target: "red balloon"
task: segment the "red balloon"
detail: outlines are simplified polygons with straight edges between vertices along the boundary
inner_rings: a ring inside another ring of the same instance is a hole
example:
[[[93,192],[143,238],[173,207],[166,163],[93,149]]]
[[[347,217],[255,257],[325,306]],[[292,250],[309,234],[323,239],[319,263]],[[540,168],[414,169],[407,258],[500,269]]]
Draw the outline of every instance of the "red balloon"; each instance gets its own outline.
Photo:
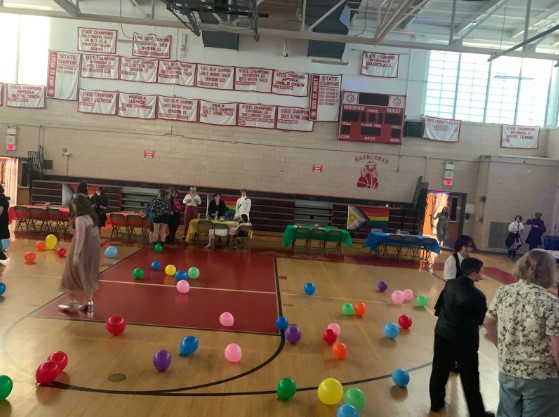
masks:
[[[354,305],[354,311],[356,316],[363,316],[366,312],[367,309],[365,304],[363,303],[358,303]]]
[[[399,326],[403,329],[409,329],[412,325],[412,320],[410,316],[404,314],[399,317],[398,322]]]
[[[109,332],[110,333],[115,336],[118,336],[123,333],[126,327],[126,322],[124,318],[120,316],[112,316],[107,319],[106,323],[106,327]]]
[[[66,249],[63,247],[58,247],[56,250],[57,255],[60,257],[64,257],[66,254]]]
[[[36,379],[37,383],[42,384],[47,384],[55,380],[58,376],[60,372],[60,369],[57,363],[52,361],[48,360],[41,364],[38,368],[36,372]]]
[[[33,263],[34,262],[36,258],[36,254],[33,252],[26,252],[24,256],[25,261],[29,263]]]
[[[336,333],[331,329],[326,329],[323,333],[323,340],[329,345],[331,345],[336,341],[337,337]]]
[[[37,241],[35,245],[36,249],[39,251],[44,251],[46,250],[46,246],[45,241]]]
[[[48,360],[54,362],[58,365],[61,372],[64,370],[68,363],[68,359],[67,354],[61,351],[58,351],[53,353],[48,357]]]
[[[340,342],[337,342],[333,344],[332,349],[332,353],[335,359],[344,359],[347,355],[348,351],[346,346],[345,344]]]

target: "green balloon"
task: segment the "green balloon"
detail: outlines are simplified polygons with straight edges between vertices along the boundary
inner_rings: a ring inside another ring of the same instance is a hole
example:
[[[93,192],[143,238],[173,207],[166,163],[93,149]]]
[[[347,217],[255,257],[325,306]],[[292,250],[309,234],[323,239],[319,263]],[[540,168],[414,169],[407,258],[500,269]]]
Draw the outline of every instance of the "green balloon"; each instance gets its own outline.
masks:
[[[6,375],[0,375],[0,401],[5,400],[10,394],[13,388],[13,382],[11,378]]]
[[[291,398],[295,395],[296,391],[296,385],[294,381],[290,377],[285,377],[280,380],[277,386],[277,393],[278,399],[287,400]]]
[[[195,279],[199,278],[200,274],[200,272],[198,268],[196,267],[190,267],[187,273],[189,278],[194,279]]]
[[[422,307],[426,307],[428,304],[428,300],[427,296],[423,294],[419,294],[416,298],[416,302],[417,306]]]
[[[342,313],[347,316],[350,316],[354,314],[354,307],[352,304],[348,303],[344,303],[342,307]]]
[[[133,271],[133,275],[135,279],[141,279],[143,277],[144,273],[144,271],[140,268],[135,268]]]
[[[364,393],[359,389],[354,387],[350,387],[344,394],[343,398],[344,404],[348,404],[354,406],[357,410],[361,411],[365,407],[366,399]]]
[[[154,246],[154,251],[157,253],[162,253],[163,251],[163,246],[159,243]]]

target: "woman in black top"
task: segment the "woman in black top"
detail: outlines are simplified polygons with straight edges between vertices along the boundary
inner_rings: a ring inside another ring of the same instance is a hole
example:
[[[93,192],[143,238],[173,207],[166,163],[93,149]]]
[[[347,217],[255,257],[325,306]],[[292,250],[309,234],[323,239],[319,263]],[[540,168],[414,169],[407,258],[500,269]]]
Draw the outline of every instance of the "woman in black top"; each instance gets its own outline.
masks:
[[[98,186],[95,194],[91,197],[90,201],[94,210],[97,215],[98,225],[99,229],[105,227],[107,215],[108,199],[104,193],[104,189],[102,186]]]
[[[221,198],[219,193],[215,193],[213,200],[209,202],[208,206],[207,215],[208,218],[212,218],[216,217],[219,218],[224,216],[227,211],[227,207]],[[217,216],[214,215],[217,213]]]
[[[9,206],[9,202],[7,198],[4,193],[4,188],[0,184],[0,239],[10,239],[10,232],[8,228],[9,220],[8,212]],[[3,250],[1,243],[0,244],[0,260],[6,260],[7,258]]]

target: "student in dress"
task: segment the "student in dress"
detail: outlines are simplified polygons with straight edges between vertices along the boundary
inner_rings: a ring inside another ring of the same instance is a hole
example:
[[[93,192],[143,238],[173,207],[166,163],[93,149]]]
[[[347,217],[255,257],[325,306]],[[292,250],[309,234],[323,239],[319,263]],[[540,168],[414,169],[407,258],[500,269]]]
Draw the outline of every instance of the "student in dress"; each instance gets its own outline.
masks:
[[[461,264],[465,258],[469,257],[472,252],[476,247],[472,238],[467,235],[462,235],[457,240],[454,247],[455,251],[452,255],[447,258],[444,265],[443,277],[445,281],[456,278],[462,275]]]
[[[154,245],[158,243],[158,242],[164,245],[166,238],[166,230],[169,218],[172,212],[171,203],[168,197],[168,190],[163,188],[159,192],[157,198],[153,201],[151,209],[153,217],[153,230],[150,234],[150,242]]]
[[[247,193],[246,189],[241,189],[240,192],[241,193],[241,197],[237,200],[236,205],[234,219],[240,219],[242,214],[246,214],[247,218],[250,218],[251,200],[251,199],[247,197]]]
[[[523,216],[517,215],[512,223],[508,227],[508,235],[505,241],[505,245],[507,246],[508,250],[508,258],[513,261],[517,260],[516,259],[516,253],[518,249],[522,246],[521,236],[524,229],[524,225],[522,222]]]
[[[542,213],[536,212],[533,218],[526,221],[526,225],[532,225],[527,237],[526,242],[529,246],[529,250],[535,249],[542,244],[542,236],[546,230],[545,224],[542,218]]]
[[[170,200],[172,213],[169,218],[169,234],[166,239],[166,243],[172,243],[176,241],[176,233],[179,227],[180,223],[180,213],[182,210],[181,200],[177,197],[177,190],[174,188],[169,188],[169,198]]]
[[[213,195],[214,199],[209,202],[206,214],[206,217],[211,219],[216,217],[219,218],[224,216],[227,211],[227,207],[218,192]]]
[[[437,235],[437,239],[442,247],[444,240],[448,239],[448,226],[449,216],[450,216],[448,207],[443,207],[442,211],[435,216],[431,216],[434,220],[439,219],[436,227]]]
[[[5,254],[1,244],[1,240],[6,239],[10,239],[9,222],[9,217],[8,212],[9,206],[9,202],[8,198],[4,195],[4,189],[2,185],[0,185],[0,247],[0,260],[6,260],[7,258]]]
[[[105,226],[107,217],[108,199],[104,192],[104,187],[98,186],[95,193],[91,198],[90,201],[93,208],[97,216],[99,232],[101,232],[101,228]]]
[[[186,241],[186,237],[188,233],[189,224],[192,219],[198,218],[198,211],[197,207],[201,205],[201,199],[197,192],[197,188],[195,186],[191,186],[188,194],[184,198],[182,203],[186,206],[184,213],[184,229],[183,240]]]
[[[242,214],[238,222],[237,226],[233,227],[229,229],[229,236],[240,236],[241,231],[238,229],[242,226],[251,226],[248,216],[246,214]],[[209,249],[214,248],[215,237],[214,230],[210,230],[208,237],[208,245],[204,248]]]

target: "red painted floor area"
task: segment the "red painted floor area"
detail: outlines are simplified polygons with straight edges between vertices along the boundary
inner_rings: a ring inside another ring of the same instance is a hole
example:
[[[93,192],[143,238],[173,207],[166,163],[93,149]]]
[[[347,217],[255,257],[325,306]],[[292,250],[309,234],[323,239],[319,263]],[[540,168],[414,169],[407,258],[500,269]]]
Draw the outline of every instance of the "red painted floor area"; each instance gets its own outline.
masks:
[[[483,267],[483,274],[493,279],[506,285],[511,284],[517,282],[517,279],[511,274],[500,269],[493,267]],[[434,271],[444,271],[444,263],[436,263],[432,265]],[[442,277],[442,273],[440,276]]]

